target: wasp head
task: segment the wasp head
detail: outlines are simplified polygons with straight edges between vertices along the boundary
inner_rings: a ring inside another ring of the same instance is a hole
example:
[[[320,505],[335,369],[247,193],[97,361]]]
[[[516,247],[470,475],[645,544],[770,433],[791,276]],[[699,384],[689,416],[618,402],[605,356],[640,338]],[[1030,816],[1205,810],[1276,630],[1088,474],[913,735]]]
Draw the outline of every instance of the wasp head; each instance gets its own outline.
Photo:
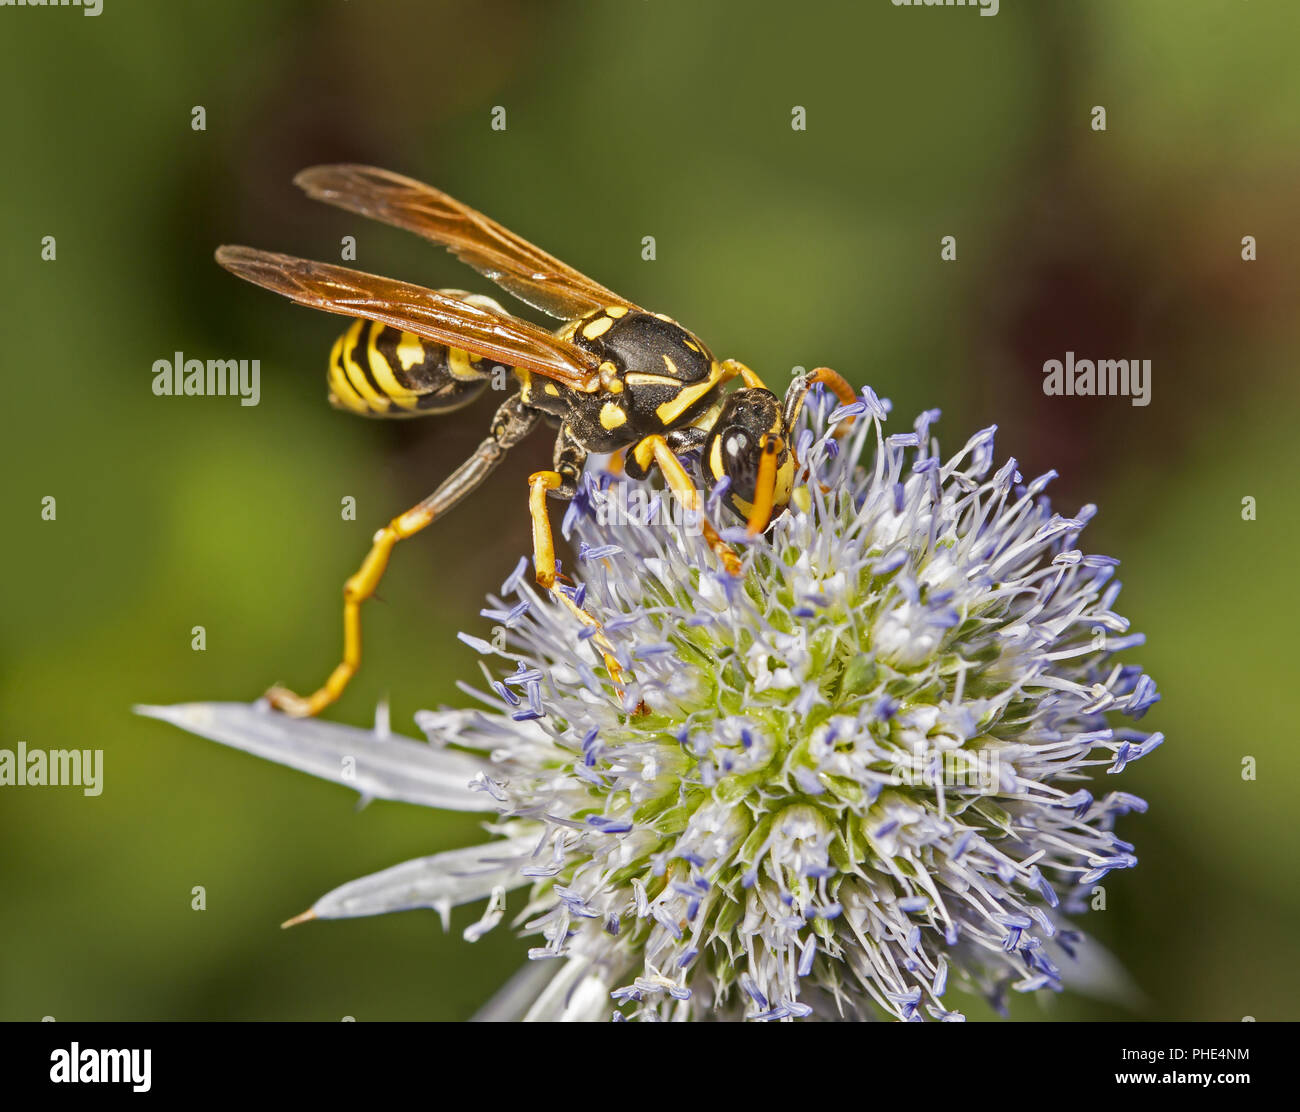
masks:
[[[727,397],[704,445],[701,467],[706,488],[710,491],[725,479],[729,481],[722,501],[747,524],[751,536],[761,534],[783,513],[790,499],[796,468],[781,402],[771,391],[759,388],[745,388],[734,392]]]

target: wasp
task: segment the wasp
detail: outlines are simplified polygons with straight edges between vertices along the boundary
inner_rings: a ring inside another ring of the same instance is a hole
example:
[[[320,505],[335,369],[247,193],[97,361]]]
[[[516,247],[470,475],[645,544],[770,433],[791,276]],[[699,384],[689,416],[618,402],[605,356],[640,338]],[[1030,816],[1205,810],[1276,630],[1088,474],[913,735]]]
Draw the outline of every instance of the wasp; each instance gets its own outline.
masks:
[[[477,398],[500,367],[508,370],[514,389],[495,412],[487,438],[432,494],[379,529],[361,566],[344,584],[343,658],[320,688],[305,698],[277,685],[266,694],[273,707],[294,716],[314,716],[337,699],[361,665],[361,605],[373,595],[397,543],[425,529],[478,487],[509,450],[542,423],[557,429],[552,467],[528,478],[536,580],[590,628],[616,690],[622,673],[598,622],[560,588],[547,499],[572,500],[589,453],[620,453],[627,477],[642,481],[657,469],[677,500],[701,521],[705,538],[728,573],[738,574],[741,560],[704,516],[701,496],[683,459],[695,459],[704,488],[757,537],[786,510],[798,466],[790,433],[809,388],[824,383],[847,405],[856,397],[844,379],[825,367],[797,377],[781,400],[747,366],[733,359],[717,360],[702,340],[671,318],[641,309],[478,212],[433,187],[388,171],[359,165],[326,165],[303,170],[294,182],[313,198],[415,233],[445,248],[524,304],[564,322],[554,333],[513,315],[492,298],[457,290],[435,290],[331,264],[240,246],[221,246],[215,258],[227,271],[306,306],[355,319],[333,347],[328,369],[329,399],[334,406],[366,417],[401,418],[452,412]],[[742,388],[724,389],[737,378]]]

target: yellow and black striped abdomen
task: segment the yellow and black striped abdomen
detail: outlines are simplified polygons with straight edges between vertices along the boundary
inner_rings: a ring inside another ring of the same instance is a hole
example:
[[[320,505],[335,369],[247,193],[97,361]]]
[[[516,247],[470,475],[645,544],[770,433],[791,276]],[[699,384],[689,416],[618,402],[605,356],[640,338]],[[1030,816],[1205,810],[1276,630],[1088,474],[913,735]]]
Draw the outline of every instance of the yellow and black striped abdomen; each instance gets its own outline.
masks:
[[[335,343],[328,363],[329,401],[336,407],[368,417],[409,417],[453,411],[475,399],[489,383],[493,365],[460,349],[449,348],[398,329],[359,319]],[[467,295],[465,300],[489,302],[500,311],[490,299]]]

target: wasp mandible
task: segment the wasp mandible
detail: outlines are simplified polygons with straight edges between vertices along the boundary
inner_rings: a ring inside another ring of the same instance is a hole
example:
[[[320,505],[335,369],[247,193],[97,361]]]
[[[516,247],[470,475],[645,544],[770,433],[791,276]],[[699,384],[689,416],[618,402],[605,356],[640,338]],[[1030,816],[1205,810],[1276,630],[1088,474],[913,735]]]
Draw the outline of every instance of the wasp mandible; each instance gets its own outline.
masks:
[[[510,314],[492,298],[456,290],[434,290],[344,267],[238,246],[219,247],[215,259],[234,274],[312,308],[356,318],[332,349],[328,374],[331,404],[367,417],[406,417],[449,412],[473,400],[489,383],[494,364],[510,369],[516,388],[495,412],[487,439],[433,493],[377,531],[367,557],[344,585],[343,659],[320,688],[306,698],[277,685],[266,694],[273,707],[296,716],[315,715],[338,698],[361,664],[361,604],[373,594],[396,544],[425,528],[472,492],[512,448],[543,421],[558,429],[552,467],[528,479],[536,579],[592,630],[616,689],[622,673],[598,622],[560,589],[546,498],[572,499],[589,453],[623,453],[627,476],[640,480],[657,468],[676,498],[703,521],[703,534],[728,573],[738,574],[741,560],[704,516],[699,493],[681,457],[698,452],[700,476],[708,493],[726,482],[719,501],[744,522],[751,537],[763,533],[788,505],[798,466],[790,433],[809,387],[824,383],[846,404],[856,399],[846,380],[825,367],[795,378],[782,401],[748,367],[733,359],[718,361],[699,338],[669,317],[638,307],[443,192],[395,173],[356,164],[308,168],[294,179],[308,196],[410,231],[440,245],[523,302],[566,323],[553,333]],[[744,386],[729,393],[723,387],[738,377]]]

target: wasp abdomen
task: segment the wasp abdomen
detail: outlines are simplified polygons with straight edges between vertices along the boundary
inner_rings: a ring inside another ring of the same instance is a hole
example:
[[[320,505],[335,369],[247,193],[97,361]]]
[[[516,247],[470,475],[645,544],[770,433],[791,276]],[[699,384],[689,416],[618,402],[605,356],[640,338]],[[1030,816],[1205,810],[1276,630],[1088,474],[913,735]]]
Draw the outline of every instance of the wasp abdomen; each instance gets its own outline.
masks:
[[[494,366],[479,357],[376,322],[357,319],[335,343],[328,363],[329,401],[335,406],[367,417],[407,417],[450,412],[474,400],[488,384]],[[492,299],[475,295],[461,295],[465,301],[498,311],[503,311]]]

